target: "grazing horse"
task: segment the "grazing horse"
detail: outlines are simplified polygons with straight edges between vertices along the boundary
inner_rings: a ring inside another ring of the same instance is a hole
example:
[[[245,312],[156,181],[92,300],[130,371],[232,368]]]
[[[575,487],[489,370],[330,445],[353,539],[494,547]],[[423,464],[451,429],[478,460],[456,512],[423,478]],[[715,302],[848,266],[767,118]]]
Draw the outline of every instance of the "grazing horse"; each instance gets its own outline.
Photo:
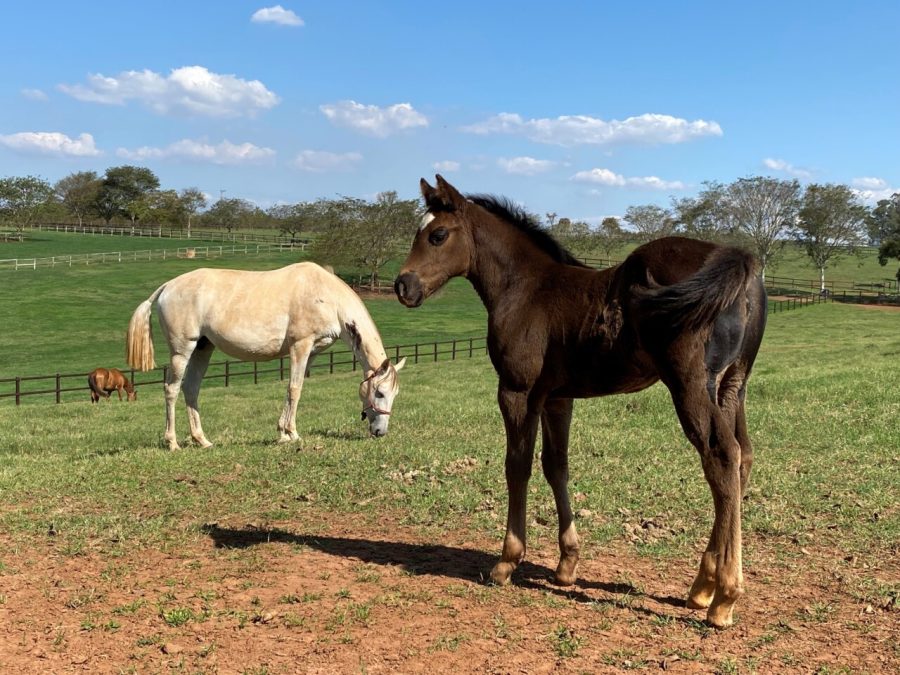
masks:
[[[112,391],[117,391],[119,399],[121,402],[123,389],[126,392],[128,401],[135,401],[137,397],[136,392],[133,385],[123,373],[117,369],[96,368],[88,376],[88,382],[91,393],[91,397],[92,403],[97,403],[102,396],[109,400]]]
[[[136,308],[128,327],[126,353],[130,366],[145,371],[155,367],[150,318],[153,303],[157,303],[159,318],[171,355],[165,383],[166,428],[164,437],[171,451],[179,448],[175,431],[175,402],[183,383],[191,436],[203,448],[211,445],[201,426],[198,403],[201,382],[216,346],[230,356],[247,361],[265,361],[289,355],[291,361],[289,385],[278,427],[280,443],[299,439],[296,429],[296,412],[306,371],[313,356],[329,347],[339,337],[346,341],[362,365],[365,376],[358,391],[372,436],[386,435],[393,402],[399,390],[397,373],[405,363],[405,357],[395,367],[387,357],[377,328],[359,297],[341,279],[309,261],[270,271],[245,271],[222,269],[196,269],[164,283]]]
[[[715,517],[711,536],[686,602],[690,608],[708,608],[707,621],[717,628],[732,624],[734,604],[743,592],[741,528],[741,500],[750,473],[752,453],[744,412],[746,383],[763,336],[768,302],[752,256],[742,250],[679,237],[668,237],[640,246],[620,265],[600,271],[583,266],[517,207],[491,196],[464,196],[438,175],[436,187],[420,181],[427,211],[394,287],[400,302],[415,308],[453,277],[464,276],[472,283],[488,311],[488,352],[499,377],[498,400],[508,438],[505,467],[509,498],[507,528],[500,559],[491,572],[492,581],[504,585],[526,554],[526,496],[538,426],[542,425],[542,468],[554,494],[558,514],[560,559],[555,576],[561,585],[574,584],[580,548],[568,496],[568,439],[574,399],[640,391],[660,380],[668,387],[684,433],[698,451],[713,497]]]

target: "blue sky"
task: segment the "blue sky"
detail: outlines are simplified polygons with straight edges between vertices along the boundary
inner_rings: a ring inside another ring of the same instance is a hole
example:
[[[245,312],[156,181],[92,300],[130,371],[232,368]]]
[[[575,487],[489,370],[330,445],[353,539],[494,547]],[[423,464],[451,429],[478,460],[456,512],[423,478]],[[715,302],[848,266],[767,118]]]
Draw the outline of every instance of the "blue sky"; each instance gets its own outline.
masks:
[[[606,2],[431,2],[330,0],[319,2],[188,2],[77,2],[7,3],[0,26],[0,176],[34,174],[54,181],[71,172],[130,163],[150,166],[166,188],[198,187],[211,196],[243,197],[263,206],[340,195],[368,197],[393,188],[404,197],[417,196],[418,178],[439,172],[463,191],[502,193],[534,211],[591,220],[623,213],[629,204],[668,203],[670,198],[695,194],[705,180],[727,181],[753,174],[852,184],[870,201],[900,188],[900,57],[897,47],[899,2],[612,3]]]

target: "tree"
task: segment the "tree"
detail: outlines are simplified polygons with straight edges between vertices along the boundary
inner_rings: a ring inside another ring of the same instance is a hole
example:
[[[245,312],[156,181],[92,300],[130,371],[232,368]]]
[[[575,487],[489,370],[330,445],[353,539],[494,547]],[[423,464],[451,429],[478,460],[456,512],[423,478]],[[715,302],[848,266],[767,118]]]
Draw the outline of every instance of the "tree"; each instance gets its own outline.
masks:
[[[784,245],[784,236],[795,223],[800,201],[800,186],[796,180],[780,180],[768,177],[757,176],[739,179],[728,185],[724,192],[725,208],[734,228],[747,239],[751,248],[761,263],[763,281],[767,267],[771,266]]]
[[[589,225],[585,222],[581,221],[573,221],[566,217],[561,217],[547,229],[552,236],[570,251],[584,253],[589,249],[591,241],[591,234]]]
[[[727,197],[727,187],[717,182],[713,181],[704,183],[705,188],[695,197],[687,197],[680,199],[673,199],[672,206],[676,222],[686,235],[709,241],[720,241],[734,234],[735,226]]]
[[[142,199],[147,208],[140,213],[140,217],[157,224],[180,224],[187,216],[184,203],[179,193],[174,190],[158,190],[147,194]]]
[[[142,200],[147,194],[158,189],[160,184],[156,175],[149,168],[126,165],[116,167],[107,168],[101,187],[98,192],[95,208],[108,224],[114,217],[121,216],[129,218],[133,226],[142,213],[146,213],[146,202]]]
[[[553,228],[558,216],[557,212],[546,212],[545,216],[549,230]]]
[[[865,225],[868,213],[866,208],[848,186],[837,184],[811,184],[806,187],[796,226],[791,230],[795,237],[802,245],[820,274],[820,290],[825,293],[825,272],[827,265],[845,255],[855,253],[864,242]]]
[[[312,249],[312,257],[334,264],[349,264],[366,270],[373,290],[377,287],[379,272],[384,265],[395,256],[398,246],[406,244],[416,231],[421,214],[417,200],[399,200],[396,192],[391,191],[379,194],[374,202],[349,197],[321,202],[323,228]]]
[[[101,185],[101,181],[95,171],[81,171],[72,173],[59,180],[54,186],[54,193],[70,214],[76,218],[79,225],[83,224],[83,219],[93,211]]]
[[[608,216],[602,220],[598,229],[593,234],[593,239],[596,246],[605,252],[608,259],[611,255],[612,250],[620,244],[624,237],[624,232],[617,217]]]
[[[9,177],[0,179],[0,214],[14,225],[19,233],[33,223],[44,208],[53,197],[53,189],[49,183],[42,178],[28,175],[23,177]]]
[[[656,205],[641,205],[639,206],[629,206],[624,216],[624,220],[632,226],[643,241],[650,241],[673,233],[678,225],[671,211]]]
[[[871,213],[869,220],[868,227],[870,238],[878,242],[879,246],[878,257],[879,263],[884,267],[890,259],[900,259],[900,192],[894,194],[888,199],[879,201]],[[896,277],[900,289],[900,269],[897,270]],[[873,231],[876,236],[872,237]]]
[[[182,213],[186,216],[187,232],[187,237],[191,238],[192,219],[199,211],[207,206],[207,199],[203,192],[195,187],[190,187],[181,190],[180,197],[182,204]]]
[[[267,213],[279,230],[293,240],[297,240],[300,235],[314,226],[318,212],[317,203],[298,203],[296,204],[282,204],[271,207]]]
[[[236,228],[250,224],[257,210],[255,206],[246,200],[238,198],[220,198],[204,215],[204,221],[212,226],[224,227],[230,234]]]

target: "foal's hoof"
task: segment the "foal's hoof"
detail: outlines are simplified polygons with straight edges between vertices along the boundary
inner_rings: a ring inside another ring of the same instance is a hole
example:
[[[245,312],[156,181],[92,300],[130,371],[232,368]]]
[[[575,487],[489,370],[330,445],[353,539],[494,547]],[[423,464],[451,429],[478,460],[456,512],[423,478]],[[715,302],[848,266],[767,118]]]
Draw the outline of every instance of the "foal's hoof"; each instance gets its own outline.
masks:
[[[490,578],[492,583],[499,586],[504,586],[510,584],[511,575],[515,568],[514,564],[503,562],[498,562],[491,571]]]
[[[725,608],[721,607],[717,610],[716,608],[712,608],[708,611],[706,620],[707,624],[714,628],[719,630],[728,628],[732,626],[734,622],[733,617],[733,607]]]
[[[574,562],[570,559],[561,559],[554,574],[553,581],[556,585],[563,586],[571,586],[575,584],[576,580],[577,558]]]

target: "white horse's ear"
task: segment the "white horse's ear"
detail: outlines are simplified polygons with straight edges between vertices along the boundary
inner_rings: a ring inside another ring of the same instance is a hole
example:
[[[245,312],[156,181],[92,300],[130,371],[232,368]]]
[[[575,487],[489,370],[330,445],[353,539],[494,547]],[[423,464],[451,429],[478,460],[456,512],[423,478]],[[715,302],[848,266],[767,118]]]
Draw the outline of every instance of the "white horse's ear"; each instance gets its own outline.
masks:
[[[406,357],[403,357],[395,366],[395,371],[398,371],[402,369],[405,365],[406,361]]]

